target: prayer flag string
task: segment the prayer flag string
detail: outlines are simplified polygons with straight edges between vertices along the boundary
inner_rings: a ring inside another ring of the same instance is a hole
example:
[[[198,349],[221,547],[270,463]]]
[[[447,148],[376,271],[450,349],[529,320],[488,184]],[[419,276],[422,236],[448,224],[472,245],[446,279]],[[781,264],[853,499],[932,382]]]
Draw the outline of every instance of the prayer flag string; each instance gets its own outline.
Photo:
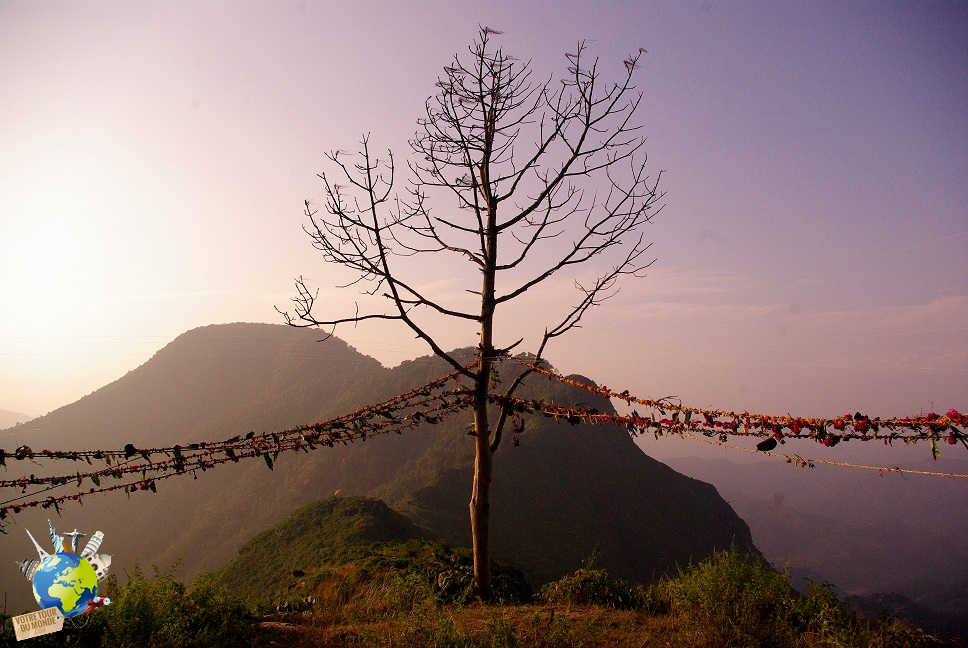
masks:
[[[455,412],[465,408],[470,398],[468,390],[460,385],[460,374],[455,372],[385,401],[327,421],[258,435],[253,432],[218,442],[203,442],[157,448],[140,449],[129,443],[122,450],[60,451],[34,451],[23,445],[12,453],[0,451],[0,465],[6,467],[5,458],[38,463],[45,460],[64,460],[81,461],[93,467],[93,460],[103,461],[105,467],[68,475],[48,476],[31,475],[9,480],[0,480],[0,488],[19,488],[22,494],[0,503],[0,520],[30,507],[54,508],[59,512],[59,505],[67,501],[81,502],[85,495],[121,490],[127,493],[148,490],[156,492],[155,482],[182,474],[202,472],[222,464],[261,456],[271,470],[279,453],[301,450],[307,452],[321,446],[329,447],[363,440],[370,436],[412,429],[425,422],[435,424]],[[84,491],[21,502],[27,499],[70,484],[80,487],[87,478],[95,485]],[[137,478],[120,484],[102,485],[102,480],[132,477]],[[45,486],[40,490],[27,494],[28,486]],[[458,383],[455,388],[443,390],[450,381]]]
[[[66,501],[81,502],[86,495],[120,490],[156,492],[156,482],[188,473],[204,472],[219,465],[261,456],[270,470],[280,453],[343,445],[372,436],[412,429],[423,423],[434,424],[467,407],[472,401],[472,391],[461,383],[461,372],[454,372],[387,400],[327,421],[258,435],[253,432],[221,441],[145,449],[127,443],[122,450],[35,451],[24,444],[11,453],[0,449],[0,466],[7,467],[6,460],[39,462],[65,460],[87,463],[91,470],[76,470],[73,475],[39,476],[34,474],[0,482],[0,488],[19,488],[21,494],[0,503],[0,520],[29,507],[56,508]],[[968,475],[856,464],[771,452],[788,439],[812,439],[828,447],[853,439],[911,443],[928,440],[935,458],[939,457],[938,441],[968,446],[965,433],[968,417],[951,408],[944,416],[932,413],[902,418],[880,419],[856,413],[830,419],[777,416],[687,407],[667,399],[651,400],[574,380],[525,358],[504,356],[549,379],[652,410],[646,416],[634,410],[628,415],[604,413],[592,408],[567,407],[541,401],[491,394],[488,399],[514,417],[515,441],[523,425],[519,415],[528,412],[570,423],[616,424],[625,427],[633,436],[651,431],[657,439],[670,434],[723,447],[778,457],[805,468],[823,464],[891,472],[962,478]],[[73,484],[77,490],[89,479],[94,485],[83,491],[22,501]],[[754,449],[728,443],[730,436],[763,438]],[[101,485],[102,480],[125,480],[122,484]],[[94,461],[103,462],[104,467],[94,469]],[[29,486],[44,487],[28,494]],[[456,386],[444,389],[452,381]]]
[[[638,404],[659,412],[662,418],[640,416],[634,411],[630,417],[611,416],[613,422],[624,423],[632,422],[638,430],[670,431],[676,433],[688,430],[700,431],[704,434],[724,437],[728,435],[774,438],[778,441],[784,438],[811,438],[828,447],[847,439],[881,440],[888,444],[896,440],[911,443],[920,440],[938,441],[943,440],[952,445],[965,441],[965,433],[957,429],[968,426],[968,417],[951,408],[944,416],[933,413],[901,418],[874,418],[858,413],[830,419],[767,415],[721,410],[693,408],[663,400],[642,399],[631,395],[629,391],[617,392],[605,386],[590,385],[566,377],[547,368],[518,358],[513,358],[528,368],[551,379],[607,397]],[[595,422],[608,419],[611,415],[599,415]]]

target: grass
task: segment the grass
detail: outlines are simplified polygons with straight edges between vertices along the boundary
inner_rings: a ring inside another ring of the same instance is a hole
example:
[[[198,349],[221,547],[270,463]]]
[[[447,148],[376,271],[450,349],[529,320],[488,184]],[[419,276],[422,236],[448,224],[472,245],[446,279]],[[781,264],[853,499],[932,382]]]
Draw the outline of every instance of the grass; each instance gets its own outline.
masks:
[[[843,608],[829,585],[810,583],[804,596],[793,591],[788,575],[735,550],[720,552],[648,587],[615,579],[589,561],[574,574],[546,585],[538,596],[531,596],[518,572],[507,567],[494,575],[503,603],[484,605],[470,596],[466,553],[431,543],[412,542],[384,546],[357,562],[323,566],[299,576],[301,587],[285,591],[289,612],[269,614],[267,608],[248,608],[210,575],[202,575],[186,587],[169,572],[155,571],[153,580],[136,567],[123,587],[111,578],[104,586],[113,603],[80,620],[68,620],[63,631],[32,640],[32,645],[169,647],[174,646],[268,646],[342,648],[369,646],[461,648],[557,648],[593,646],[773,646],[784,648],[845,646],[870,647],[940,646],[945,644],[917,630],[886,619],[872,623]],[[15,644],[11,621],[4,619],[0,642]]]
[[[683,624],[704,636],[703,646],[774,646],[778,648],[805,646],[920,646],[944,645],[940,641],[919,631],[886,619],[872,625],[855,612],[844,608],[829,584],[808,581],[806,594],[800,595],[792,589],[789,574],[777,572],[758,559],[732,550],[717,553],[697,565],[681,570],[676,577],[663,580],[650,589],[650,595],[667,606],[670,613],[681,617]]]

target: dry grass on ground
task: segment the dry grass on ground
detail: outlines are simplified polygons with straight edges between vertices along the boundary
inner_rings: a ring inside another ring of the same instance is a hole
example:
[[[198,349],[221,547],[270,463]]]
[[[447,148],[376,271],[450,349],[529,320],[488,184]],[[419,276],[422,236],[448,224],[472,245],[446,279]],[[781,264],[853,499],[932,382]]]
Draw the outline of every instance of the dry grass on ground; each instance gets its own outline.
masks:
[[[279,616],[276,621],[293,625],[264,625],[264,645],[291,648],[344,648],[375,647],[400,648],[422,646],[486,647],[513,646],[543,648],[587,647],[684,648],[715,645],[715,640],[674,614],[651,615],[641,611],[623,611],[600,607],[522,605],[505,607],[490,607],[477,604],[458,608],[419,611],[411,615],[365,623],[331,623],[323,616],[306,613]]]

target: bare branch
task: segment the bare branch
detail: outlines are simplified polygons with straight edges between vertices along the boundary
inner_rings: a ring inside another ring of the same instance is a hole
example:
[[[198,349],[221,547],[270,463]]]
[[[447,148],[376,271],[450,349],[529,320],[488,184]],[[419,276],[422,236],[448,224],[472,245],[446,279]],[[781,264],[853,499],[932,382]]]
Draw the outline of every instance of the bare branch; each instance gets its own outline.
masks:
[[[589,309],[616,295],[621,277],[638,275],[650,265],[642,229],[659,211],[661,172],[652,180],[646,170],[645,141],[634,118],[644,97],[631,83],[644,49],[624,60],[625,72],[617,83],[604,83],[597,58],[589,57],[584,43],[566,57],[566,75],[535,82],[530,65],[506,54],[495,42],[502,32],[482,25],[467,54],[455,57],[437,80],[437,93],[428,99],[410,146],[414,156],[406,163],[411,177],[402,198],[394,193],[395,167],[393,155],[373,157],[366,135],[356,156],[338,150],[327,154],[331,171],[320,174],[325,198],[318,209],[306,200],[304,228],[324,260],[349,270],[353,278],[348,284],[382,301],[386,309],[345,317],[318,317],[314,312],[319,292],[311,292],[300,276],[292,313],[280,311],[289,325],[328,327],[374,319],[398,320],[473,384],[475,455],[475,484],[471,501],[476,587],[483,596],[489,591],[486,542],[476,529],[486,528],[491,455],[499,448],[508,419],[517,420],[506,405],[493,428],[488,406],[492,367],[522,341],[501,348],[494,340],[494,320],[503,305],[569,267],[606,259],[612,267],[587,285],[575,282],[581,297],[555,326],[545,329],[535,360],[540,361],[548,342],[577,327]],[[468,263],[480,274],[481,284],[460,287],[480,299],[480,311],[470,313],[424,292],[417,277],[406,278],[396,257],[416,257],[429,253]],[[474,323],[480,328],[476,367],[466,368],[442,349],[419,318],[425,313]],[[516,377],[504,395],[510,397],[530,373],[529,369]]]

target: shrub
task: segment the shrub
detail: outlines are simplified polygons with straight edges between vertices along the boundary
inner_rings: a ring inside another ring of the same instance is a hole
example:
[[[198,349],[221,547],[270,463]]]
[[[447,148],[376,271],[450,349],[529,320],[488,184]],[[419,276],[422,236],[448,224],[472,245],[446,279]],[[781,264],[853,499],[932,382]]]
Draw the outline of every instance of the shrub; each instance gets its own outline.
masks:
[[[672,611],[682,613],[708,633],[712,643],[737,646],[780,646],[794,643],[794,633],[789,623],[797,596],[789,583],[788,576],[778,573],[757,557],[741,554],[734,548],[727,551],[717,552],[697,565],[680,571],[677,577],[665,581],[655,589],[667,599]]]
[[[649,593],[663,600],[704,638],[702,643],[715,646],[768,646],[787,647],[812,646],[921,647],[942,645],[937,639],[902,624],[885,620],[872,625],[855,612],[844,609],[829,583],[818,583],[806,578],[806,594],[800,595],[791,588],[789,574],[777,572],[759,558],[741,554],[733,547],[730,551],[716,552],[709,558],[652,587]]]
[[[395,596],[403,595],[404,600],[418,601],[428,597],[441,604],[466,603],[473,599],[473,561],[470,551],[465,549],[454,549],[445,544],[420,541],[412,541],[407,543],[386,545],[369,557],[365,564],[376,570],[391,566],[397,573],[393,587]],[[501,603],[521,603],[530,601],[534,596],[521,571],[493,560],[491,572],[493,601]]]
[[[598,605],[621,609],[640,609],[645,607],[646,595],[642,588],[623,580],[614,578],[604,569],[595,569],[596,556],[594,555],[585,561],[584,567],[577,570],[574,574],[546,584],[541,591],[541,596],[544,601],[551,604],[572,605]]]
[[[789,620],[791,626],[804,633],[811,633],[830,638],[842,637],[852,629],[856,629],[860,622],[859,617],[848,613],[841,604],[830,583],[824,582],[818,584],[807,576],[806,581],[806,594],[797,598],[791,612]]]

